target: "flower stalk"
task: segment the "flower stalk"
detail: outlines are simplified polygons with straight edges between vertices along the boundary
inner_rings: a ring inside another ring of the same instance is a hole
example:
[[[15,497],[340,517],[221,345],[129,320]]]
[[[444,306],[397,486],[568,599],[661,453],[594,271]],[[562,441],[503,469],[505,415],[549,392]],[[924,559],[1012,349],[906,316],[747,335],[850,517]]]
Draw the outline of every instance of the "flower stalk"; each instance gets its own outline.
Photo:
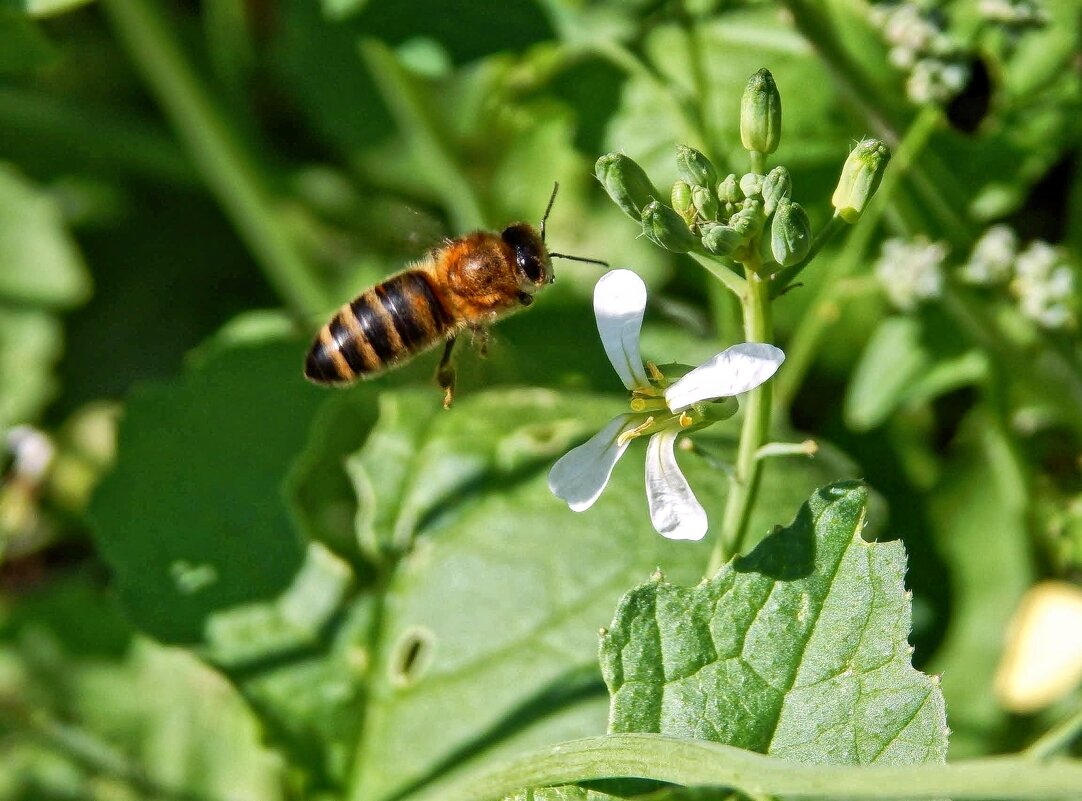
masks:
[[[706,515],[679,472],[671,451],[677,434],[691,434],[732,414],[721,401],[745,393],[742,428],[721,524],[706,569],[710,576],[742,549],[760,484],[770,432],[773,395],[768,381],[785,357],[773,344],[771,302],[784,293],[828,241],[862,217],[883,180],[891,153],[883,141],[863,138],[849,153],[831,202],[836,214],[817,232],[803,206],[795,197],[792,176],[783,164],[767,170],[766,158],[778,149],[782,127],[781,96],[770,72],[764,68],[749,78],[741,103],[739,132],[752,169],[743,175],[722,174],[704,151],[683,144],[676,149],[678,181],[662,196],[643,170],[624,154],[610,153],[597,160],[596,175],[610,197],[629,217],[640,222],[643,235],[664,251],[690,255],[742,304],[743,340],[685,376],[642,376],[637,341],[646,292],[626,276],[595,290],[595,310],[607,354],[632,395],[630,408],[586,444],[560,459],[550,475],[550,487],[576,511],[583,511],[595,501],[629,440],[648,436],[647,479],[652,521],[660,534],[675,539],[700,539],[707,531]],[[673,402],[695,374],[695,399],[687,405]],[[616,334],[615,319],[634,320],[632,338]]]
[[[729,557],[740,552],[761,478],[763,462],[756,458],[758,451],[767,442],[770,430],[771,398],[771,382],[766,382],[748,393],[744,405],[745,410],[734,473],[731,477],[721,528],[715,541],[705,575],[713,576]],[[757,261],[745,262],[745,278],[747,290],[743,301],[745,340],[753,342],[773,342],[773,331],[769,283],[757,274]]]

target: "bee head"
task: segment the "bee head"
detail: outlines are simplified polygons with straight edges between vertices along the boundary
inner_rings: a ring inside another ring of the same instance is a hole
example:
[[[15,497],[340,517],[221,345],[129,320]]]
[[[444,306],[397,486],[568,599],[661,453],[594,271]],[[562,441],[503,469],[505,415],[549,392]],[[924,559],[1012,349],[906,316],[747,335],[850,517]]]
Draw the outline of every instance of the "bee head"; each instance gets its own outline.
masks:
[[[516,223],[504,229],[501,234],[501,238],[512,250],[514,254],[515,269],[518,276],[521,290],[531,295],[553,280],[551,260],[541,236],[533,226],[525,223]]]

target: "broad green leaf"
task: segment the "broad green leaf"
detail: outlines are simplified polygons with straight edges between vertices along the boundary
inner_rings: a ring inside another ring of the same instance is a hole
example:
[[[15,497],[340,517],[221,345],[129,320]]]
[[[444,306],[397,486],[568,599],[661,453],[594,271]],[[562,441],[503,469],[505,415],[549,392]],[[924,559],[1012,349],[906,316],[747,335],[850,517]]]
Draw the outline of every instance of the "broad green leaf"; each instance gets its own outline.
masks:
[[[240,801],[271,801],[282,797],[283,765],[276,755],[263,745],[259,723],[227,680],[202,664],[189,652],[166,648],[143,638],[137,640],[123,665],[85,666],[75,677],[74,695],[79,701],[79,715],[85,727],[97,732],[132,756],[157,783],[207,797],[226,797]]]
[[[659,537],[650,526],[644,493],[641,442],[630,448],[598,502],[589,511],[576,515],[550,494],[545,477],[555,458],[596,430],[623,405],[616,398],[536,389],[490,391],[459,398],[451,412],[423,413],[426,395],[384,394],[379,421],[365,445],[348,463],[361,499],[360,535],[409,548],[398,563],[384,597],[378,645],[374,646],[366,719],[354,769],[353,799],[389,799],[449,768],[605,730],[603,688],[596,674],[596,632],[623,591],[661,566],[679,581],[694,582],[702,575],[710,543],[675,543]],[[845,475],[849,466],[827,458],[822,461],[771,460],[764,479],[764,506],[751,525],[756,532],[766,530],[770,519],[793,510],[825,475]],[[716,517],[720,517],[726,474],[692,453],[680,457],[695,491]]]
[[[906,764],[943,761],[948,743],[943,697],[935,680],[914,670],[909,659],[910,598],[904,587],[905,557],[900,542],[868,543],[861,538],[868,492],[860,483],[844,482],[817,490],[788,527],[775,531],[747,556],[736,559],[709,580],[689,589],[658,578],[627,593],[619,604],[611,628],[601,636],[601,666],[611,694],[610,732],[640,731],[711,740],[799,761]]]
[[[867,430],[882,424],[898,408],[908,404],[925,402],[941,394],[980,380],[987,370],[986,356],[978,350],[960,351],[944,338],[936,341],[935,337],[943,332],[929,334],[925,321],[916,316],[897,315],[888,318],[877,326],[855,369],[846,394],[844,413],[847,424],[854,430]]]
[[[137,627],[166,642],[201,642],[211,616],[240,606],[274,601],[292,584],[305,558],[306,544],[296,532],[282,489],[288,470],[305,443],[313,417],[327,395],[301,378],[302,348],[294,341],[222,350],[176,381],[144,385],[131,396],[120,430],[117,465],[95,494],[90,512],[98,545],[112,570],[121,602]]]
[[[1006,440],[987,410],[979,408],[965,420],[955,453],[929,500],[934,541],[951,574],[951,615],[945,638],[930,666],[943,674],[943,688],[951,713],[952,731],[951,754],[953,758],[998,752],[1001,733],[1010,727],[1009,715],[997,704],[992,683],[1002,654],[1005,631],[1024,593],[1034,579],[1027,518],[1026,481],[1012,443]]]
[[[374,416],[371,404],[353,392],[329,395],[301,378],[302,346],[257,326],[255,337],[220,336],[199,351],[182,379],[143,387],[130,399],[121,429],[117,465],[94,498],[92,512],[98,544],[112,569],[120,600],[130,618],[146,632],[164,641],[199,644],[202,657],[225,672],[258,712],[269,736],[318,787],[344,780],[360,720],[373,595],[350,599],[356,583],[352,569],[322,543],[355,556],[354,544],[335,540],[341,524],[351,528],[353,509],[340,457],[364,437],[364,415]],[[323,506],[330,499],[347,505],[343,510]]]
[[[41,310],[8,308],[0,307],[0,430],[15,423],[33,420],[52,396],[54,391],[52,369],[60,354],[62,346],[61,326],[54,317]]]
[[[90,282],[75,245],[66,232],[59,208],[53,200],[10,165],[0,164],[0,298],[20,303],[56,306],[69,306],[85,300],[90,290]]]

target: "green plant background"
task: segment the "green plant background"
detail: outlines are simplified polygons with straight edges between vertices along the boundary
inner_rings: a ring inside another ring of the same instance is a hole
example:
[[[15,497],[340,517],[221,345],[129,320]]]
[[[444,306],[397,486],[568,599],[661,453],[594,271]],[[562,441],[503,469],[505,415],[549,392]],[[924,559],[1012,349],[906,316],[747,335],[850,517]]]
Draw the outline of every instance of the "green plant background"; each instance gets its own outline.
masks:
[[[1007,713],[991,691],[1007,624],[1025,590],[1040,578],[1078,579],[1082,562],[1079,359],[1072,334],[1050,343],[1069,366],[1060,390],[1021,370],[1027,353],[990,347],[940,306],[901,317],[863,283],[883,237],[920,234],[948,242],[960,259],[988,223],[1006,219],[1022,234],[1082,248],[1082,89],[1077,71],[1079,5],[1050,0],[1051,23],[1006,52],[958,25],[993,77],[988,113],[966,134],[955,117],[910,106],[862,7],[848,2],[785,3],[367,0],[170,3],[148,0],[5,3],[0,19],[0,429],[31,422],[54,437],[59,459],[23,526],[4,529],[0,566],[0,798],[394,799],[456,770],[607,729],[608,695],[597,660],[598,627],[609,626],[621,596],[660,569],[675,586],[699,581],[711,545],[664,542],[650,527],[635,446],[595,508],[575,515],[550,494],[544,477],[553,461],[622,409],[626,397],[605,359],[589,307],[595,268],[565,261],[534,307],[496,327],[489,357],[460,356],[458,399],[452,412],[440,411],[432,353],[374,383],[332,392],[304,383],[300,368],[308,339],[331,309],[449,235],[539,217],[554,180],[562,186],[548,227],[553,247],[636,269],[651,286],[643,355],[695,364],[740,338],[737,310],[694,261],[655,249],[606,197],[591,175],[595,157],[610,150],[634,155],[661,187],[675,179],[675,144],[708,147],[722,172],[745,170],[736,112],[747,75],[769,66],[784,98],[784,131],[778,152],[816,228],[830,216],[828,200],[851,142],[875,134],[897,149],[924,131],[874,218],[824,254],[774,307],[782,349],[813,319],[824,320],[801,377],[783,383],[777,439],[815,438],[818,457],[770,461],[750,529],[756,541],[790,520],[819,486],[860,477],[871,489],[868,536],[904,543],[917,667],[943,676],[952,758],[1018,751],[1073,708],[1077,695],[1031,716]],[[681,453],[681,463],[714,520],[722,508],[727,478],[715,461]],[[729,459],[739,429],[721,423],[703,434],[702,448]],[[1037,405],[1051,422],[1033,433],[1012,426],[1012,414]]]

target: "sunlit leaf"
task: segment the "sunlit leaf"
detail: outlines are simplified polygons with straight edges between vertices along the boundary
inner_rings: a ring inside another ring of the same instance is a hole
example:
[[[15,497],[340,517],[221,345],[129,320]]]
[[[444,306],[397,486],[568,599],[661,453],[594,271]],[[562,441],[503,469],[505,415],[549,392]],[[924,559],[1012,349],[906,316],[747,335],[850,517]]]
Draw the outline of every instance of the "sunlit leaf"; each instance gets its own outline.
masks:
[[[904,588],[905,557],[900,543],[868,543],[861,538],[868,490],[856,482],[835,484],[816,492],[788,527],[777,530],[746,557],[738,558],[709,580],[689,589],[658,578],[629,592],[621,601],[610,629],[601,638],[601,665],[612,696],[610,732],[646,731],[715,741],[805,762],[906,764],[944,761],[947,742],[944,702],[937,682],[911,668],[909,647],[910,599]]]
[[[0,299],[18,302],[56,306],[69,306],[86,299],[90,288],[89,279],[76,248],[65,229],[59,208],[49,196],[26,179],[13,166],[0,164]]]

